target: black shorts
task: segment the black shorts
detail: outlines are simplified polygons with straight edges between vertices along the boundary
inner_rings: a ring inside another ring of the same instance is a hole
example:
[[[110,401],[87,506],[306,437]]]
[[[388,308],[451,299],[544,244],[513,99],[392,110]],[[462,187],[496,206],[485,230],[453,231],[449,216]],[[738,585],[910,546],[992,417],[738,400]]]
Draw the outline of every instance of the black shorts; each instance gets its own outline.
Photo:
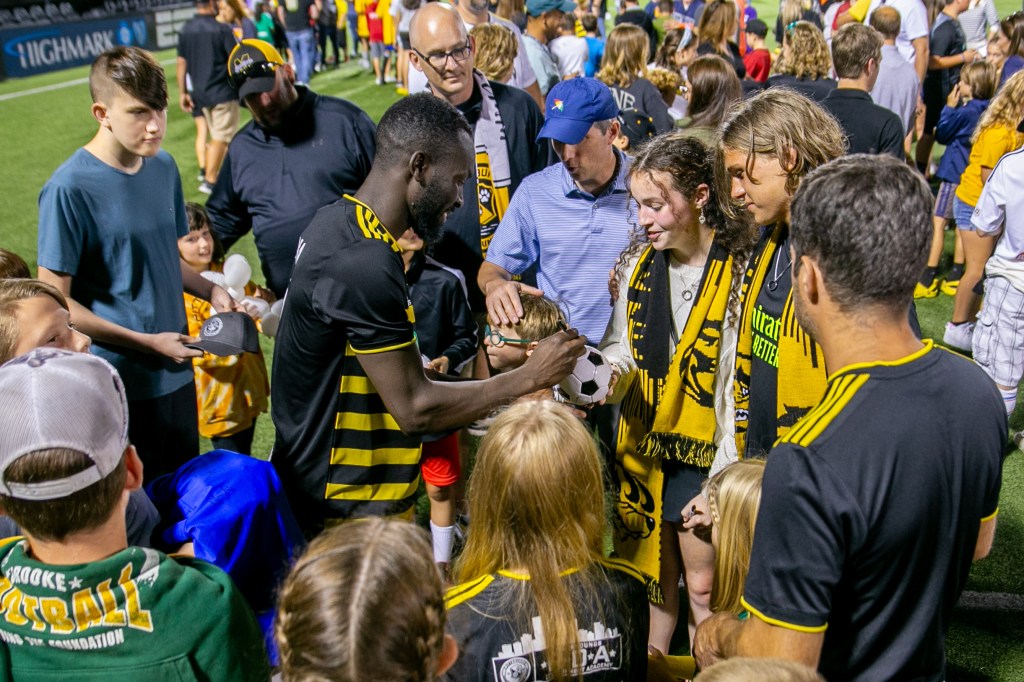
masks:
[[[702,483],[708,478],[709,469],[664,459],[662,466],[664,478],[663,507],[662,519],[667,522],[682,523],[682,513],[686,505],[701,492]]]
[[[400,32],[399,34],[400,44],[403,50],[411,50],[411,43],[410,36],[409,32]]]

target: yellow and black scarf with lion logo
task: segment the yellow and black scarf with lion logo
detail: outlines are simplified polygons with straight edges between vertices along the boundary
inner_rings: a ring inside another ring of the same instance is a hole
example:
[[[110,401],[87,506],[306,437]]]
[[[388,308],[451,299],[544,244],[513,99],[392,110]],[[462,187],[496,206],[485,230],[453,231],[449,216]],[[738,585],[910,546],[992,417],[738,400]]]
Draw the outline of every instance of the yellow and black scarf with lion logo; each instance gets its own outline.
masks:
[[[631,276],[627,293],[627,326],[630,352],[639,368],[622,401],[614,473],[618,486],[615,521],[615,544],[618,555],[634,563],[645,576],[650,600],[656,604],[664,601],[660,585],[660,531],[663,487],[662,460],[669,459],[704,468],[710,467],[716,452],[716,422],[714,384],[719,362],[720,343],[732,286],[732,259],[718,243],[712,244],[697,297],[673,352],[671,348],[673,318],[669,296],[669,254],[646,247]]]

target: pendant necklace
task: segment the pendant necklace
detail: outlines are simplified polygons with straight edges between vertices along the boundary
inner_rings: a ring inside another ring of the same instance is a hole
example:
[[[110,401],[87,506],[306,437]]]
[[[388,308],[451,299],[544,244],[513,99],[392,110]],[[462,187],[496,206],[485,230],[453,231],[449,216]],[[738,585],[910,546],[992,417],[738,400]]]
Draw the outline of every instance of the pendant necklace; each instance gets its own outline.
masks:
[[[779,248],[776,258],[774,268],[774,275],[772,280],[768,282],[766,286],[769,292],[776,292],[780,278],[783,277],[792,265],[792,261],[790,260],[780,274],[779,270],[779,266],[782,254],[783,248]]]

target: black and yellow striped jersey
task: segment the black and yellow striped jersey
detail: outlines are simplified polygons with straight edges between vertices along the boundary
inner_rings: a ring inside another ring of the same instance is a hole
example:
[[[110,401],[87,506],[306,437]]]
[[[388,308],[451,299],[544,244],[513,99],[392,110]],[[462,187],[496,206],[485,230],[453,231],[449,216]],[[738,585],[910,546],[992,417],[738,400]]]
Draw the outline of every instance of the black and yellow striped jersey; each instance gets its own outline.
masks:
[[[773,625],[824,636],[820,671],[828,680],[944,680],[944,641],[951,613],[966,581],[981,522],[996,513],[1007,424],[1001,397],[989,378],[973,362],[927,343],[921,350],[901,360],[848,366],[831,376],[825,396],[769,452],[743,603],[753,616]]]
[[[402,513],[410,507],[419,484],[420,439],[403,434],[358,361],[359,355],[397,350],[415,343],[413,315],[399,246],[368,207],[348,195],[342,200],[320,210],[300,241],[275,348],[272,387],[272,414],[278,434],[272,458],[301,524],[309,530],[325,520]]]

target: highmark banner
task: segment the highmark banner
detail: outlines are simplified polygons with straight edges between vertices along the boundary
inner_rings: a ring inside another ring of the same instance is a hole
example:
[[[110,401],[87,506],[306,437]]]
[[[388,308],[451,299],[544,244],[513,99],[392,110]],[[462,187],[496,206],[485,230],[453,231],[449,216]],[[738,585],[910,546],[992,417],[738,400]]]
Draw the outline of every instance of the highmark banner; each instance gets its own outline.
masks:
[[[150,47],[149,31],[145,15],[139,14],[98,20],[11,30],[0,33],[0,41],[3,45],[3,59],[7,77],[20,77],[92,63],[99,54],[115,46],[129,46]]]
[[[21,77],[90,64],[104,51],[116,46],[136,46],[151,50],[164,49],[176,45],[176,31],[195,11],[189,7],[178,9],[170,9],[124,14],[98,19],[4,30],[0,30],[0,45],[2,49],[2,67],[0,71],[0,81],[5,77]]]

